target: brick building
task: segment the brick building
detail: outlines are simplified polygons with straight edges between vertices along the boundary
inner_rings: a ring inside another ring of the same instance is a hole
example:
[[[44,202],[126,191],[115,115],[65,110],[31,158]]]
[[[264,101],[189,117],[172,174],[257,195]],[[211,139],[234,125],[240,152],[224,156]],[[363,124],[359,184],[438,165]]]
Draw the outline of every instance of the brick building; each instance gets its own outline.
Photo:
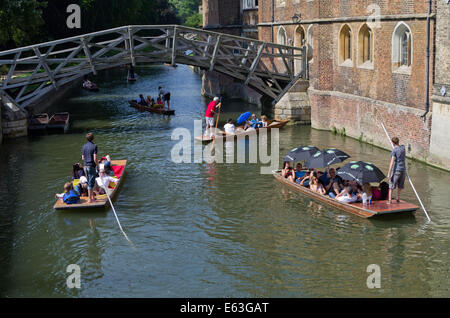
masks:
[[[450,169],[450,141],[444,128],[450,121],[449,91],[450,87],[450,3],[446,0],[258,0],[241,0],[241,10],[239,18],[242,24],[241,35],[250,34],[255,38],[255,32],[242,32],[255,29],[250,20],[252,10],[258,9],[258,38],[264,41],[297,46],[308,45],[309,85],[306,98],[310,106],[310,120],[313,128],[319,129],[344,131],[349,136],[389,149],[390,145],[379,122],[384,122],[391,136],[396,135],[407,148],[409,156]],[[280,118],[296,114],[295,107],[305,108],[305,98],[290,98],[291,92],[286,97],[288,109],[283,109],[282,100],[275,106],[275,113]],[[248,13],[245,8],[247,4],[252,7]],[[443,144],[447,150],[441,150]]]
[[[258,0],[202,0],[203,14],[203,28],[207,30],[258,39]],[[230,77],[216,72],[204,71],[202,78],[202,94],[211,97],[219,95],[232,99],[240,99],[254,104],[261,105],[261,95],[257,92]]]

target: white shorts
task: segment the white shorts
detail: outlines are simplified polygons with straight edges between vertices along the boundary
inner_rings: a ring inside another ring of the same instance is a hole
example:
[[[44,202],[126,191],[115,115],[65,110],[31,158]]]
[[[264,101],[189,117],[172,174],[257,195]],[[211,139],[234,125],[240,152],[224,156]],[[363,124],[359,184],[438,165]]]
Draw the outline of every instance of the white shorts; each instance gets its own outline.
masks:
[[[214,118],[212,117],[205,117],[206,123],[208,125],[211,127],[212,127],[216,126],[214,124]]]

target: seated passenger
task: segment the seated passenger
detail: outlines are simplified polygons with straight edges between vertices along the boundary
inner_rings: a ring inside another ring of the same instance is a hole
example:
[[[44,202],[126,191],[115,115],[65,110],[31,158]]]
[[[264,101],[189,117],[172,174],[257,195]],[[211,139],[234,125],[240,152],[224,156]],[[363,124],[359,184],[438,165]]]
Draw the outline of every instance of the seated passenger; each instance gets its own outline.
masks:
[[[152,98],[150,97],[152,96],[147,96],[146,102],[148,106],[153,107],[154,103],[154,99]]]
[[[74,187],[74,191],[81,197],[81,196],[88,197],[88,182],[86,177],[84,176],[83,176],[79,179],[79,183]]]
[[[325,187],[325,189],[330,197],[335,198],[337,194],[338,194],[342,191],[340,180],[337,176],[334,168],[330,168],[328,172],[329,176],[324,183]]]
[[[341,202],[352,203],[356,202],[357,200],[357,198],[355,194],[352,194],[352,187],[350,186],[348,186],[342,190],[336,197],[337,200]]]
[[[248,120],[247,121],[244,127],[244,130],[249,130],[247,129],[252,128],[254,129],[256,124],[259,122],[259,121],[256,116],[255,114],[252,114],[251,118]]]
[[[99,169],[104,169],[107,175],[114,175],[114,174],[111,168],[111,160],[109,155],[105,155],[107,156],[101,158],[99,161]]]
[[[267,122],[267,116],[263,115],[262,117],[261,115],[261,120],[260,124],[263,125],[260,127],[267,127],[268,123]]]
[[[57,199],[58,198],[62,198],[63,202],[67,204],[74,204],[79,203],[80,199],[80,196],[73,190],[73,186],[71,182],[67,182],[64,186],[64,190],[65,192],[60,194],[56,194]]]
[[[303,178],[306,176],[307,172],[303,170],[302,165],[301,163],[297,163],[295,173],[295,182],[298,184],[300,184]]]
[[[310,169],[309,171],[310,172],[306,174],[300,183],[300,185],[307,187],[311,186],[310,185],[310,180],[312,177],[316,177],[317,179],[317,173],[314,169]]]
[[[389,186],[387,182],[383,182],[377,187],[373,187],[371,188],[372,194],[372,199],[375,200],[386,200],[388,196]]]
[[[371,200],[373,199],[373,195],[372,188],[370,184],[371,183],[364,183],[362,187],[363,195],[365,192],[367,196],[367,200]]]
[[[140,94],[138,100],[137,98],[137,103],[144,106],[148,106],[145,99],[142,94]]]
[[[227,134],[234,135],[235,133],[235,124],[234,126],[233,121],[230,117],[227,121],[227,122],[224,126],[225,133]]]
[[[313,176],[311,177],[310,178],[310,187],[309,187],[311,191],[324,195],[326,194],[326,192],[323,186],[319,181],[317,177]]]
[[[111,182],[117,185],[118,179],[112,178],[112,177],[107,175],[104,168],[100,168],[99,172],[99,176],[96,180],[98,187],[98,194],[105,194],[105,187],[108,188]]]
[[[73,166],[72,176],[72,180],[79,179],[80,179],[80,177],[85,175],[84,169],[80,163],[75,163]]]
[[[294,171],[292,167],[290,167],[290,163],[287,161],[285,162],[284,163],[284,167],[282,171],[282,177],[287,178],[292,181],[294,180],[295,176],[295,175]]]

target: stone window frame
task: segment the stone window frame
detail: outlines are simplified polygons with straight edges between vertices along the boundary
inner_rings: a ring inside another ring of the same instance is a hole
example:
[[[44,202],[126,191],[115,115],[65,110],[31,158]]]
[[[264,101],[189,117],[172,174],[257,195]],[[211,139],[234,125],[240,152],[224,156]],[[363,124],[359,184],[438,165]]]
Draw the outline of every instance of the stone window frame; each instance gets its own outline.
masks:
[[[288,38],[286,29],[282,26],[281,25],[278,29],[277,34],[277,44],[285,45],[286,46],[288,42]],[[284,32],[284,36],[285,40],[284,43],[280,43],[280,36],[282,31]]]
[[[368,69],[374,69],[374,48],[375,38],[374,33],[372,29],[367,23],[363,23],[360,27],[358,33],[358,54],[357,59],[358,67]],[[365,36],[368,33],[369,35],[369,40],[367,44],[366,42]],[[366,57],[367,55],[371,57],[368,60]],[[365,30],[367,33],[364,35]]]
[[[392,70],[394,73],[407,74],[411,75],[413,60],[413,49],[414,39],[413,33],[409,25],[401,20],[394,29],[392,37]],[[403,40],[405,35],[407,35],[407,61],[405,65],[403,62],[404,58],[405,58],[403,53],[404,45]]]
[[[256,0],[243,0],[242,2],[242,6],[243,10],[252,9],[257,9],[258,7],[258,1]]]
[[[341,26],[338,35],[338,66],[353,67],[354,60],[353,47],[353,32],[351,26],[346,23]],[[348,30],[348,34],[346,34]]]

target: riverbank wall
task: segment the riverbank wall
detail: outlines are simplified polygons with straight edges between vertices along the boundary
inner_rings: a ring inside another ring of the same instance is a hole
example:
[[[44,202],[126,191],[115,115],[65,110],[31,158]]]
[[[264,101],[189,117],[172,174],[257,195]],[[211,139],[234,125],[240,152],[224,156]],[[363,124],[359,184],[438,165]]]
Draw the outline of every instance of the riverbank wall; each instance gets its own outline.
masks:
[[[60,87],[56,90],[51,91],[23,109],[20,108],[6,96],[1,97],[0,116],[0,144],[3,139],[7,139],[23,137],[28,135],[28,124],[29,118],[33,115],[48,111],[66,98],[75,89],[81,85],[81,79],[80,79]]]

